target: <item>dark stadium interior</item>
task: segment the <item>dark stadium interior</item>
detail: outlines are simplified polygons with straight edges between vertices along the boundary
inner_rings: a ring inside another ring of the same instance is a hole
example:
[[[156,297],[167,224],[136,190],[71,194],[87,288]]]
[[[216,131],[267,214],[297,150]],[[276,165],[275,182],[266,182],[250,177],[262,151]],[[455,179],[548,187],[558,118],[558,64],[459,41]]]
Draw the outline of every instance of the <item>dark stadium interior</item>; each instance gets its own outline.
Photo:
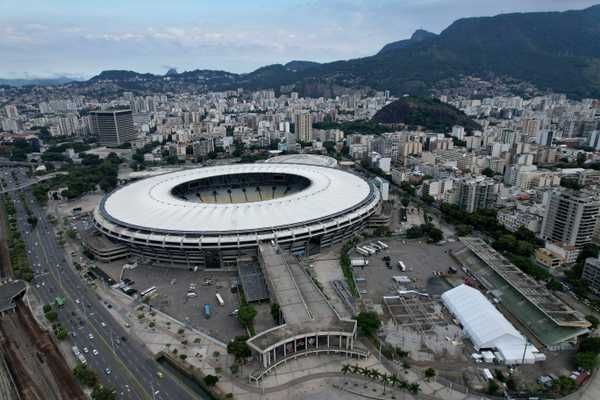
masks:
[[[204,203],[246,203],[276,199],[299,192],[309,187],[311,183],[309,179],[298,175],[275,173],[242,173],[217,176],[190,181],[173,188],[172,194],[179,198],[189,201]]]

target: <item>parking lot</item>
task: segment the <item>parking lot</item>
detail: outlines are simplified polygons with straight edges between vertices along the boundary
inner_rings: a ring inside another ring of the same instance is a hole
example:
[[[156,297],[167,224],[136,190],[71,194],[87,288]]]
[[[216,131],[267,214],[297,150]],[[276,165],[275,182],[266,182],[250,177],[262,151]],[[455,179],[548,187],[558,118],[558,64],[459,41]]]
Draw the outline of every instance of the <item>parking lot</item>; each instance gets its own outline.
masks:
[[[429,244],[422,240],[411,240],[394,239],[382,241],[390,247],[366,258],[369,264],[363,267],[354,267],[354,273],[361,296],[369,299],[374,303],[381,303],[384,295],[395,294],[399,288],[420,290],[430,295],[438,295],[451,288],[446,281],[437,275],[448,275],[448,279],[462,279],[464,275],[455,261],[449,254],[450,250],[462,248],[462,244],[455,242],[447,242],[441,245]],[[395,283],[393,276],[404,276],[411,280],[406,283]],[[351,259],[364,257],[354,250],[351,253]],[[457,272],[453,274],[447,274],[450,267],[457,268]],[[407,270],[403,272],[399,266],[399,261],[403,262]],[[389,257],[389,268],[384,258],[385,256]],[[368,241],[363,244],[373,243]]]
[[[192,327],[226,342],[235,337],[247,334],[236,317],[232,314],[239,306],[240,299],[238,292],[233,293],[231,289],[231,282],[237,278],[237,272],[212,272],[199,271],[195,272],[186,270],[141,266],[131,270],[125,270],[123,277],[132,281],[131,287],[141,292],[154,286],[158,289],[151,297],[149,304]],[[273,326],[269,303],[254,305],[257,311],[255,326],[257,333]],[[117,263],[106,264],[101,263],[97,264],[112,276],[117,279],[121,269]],[[204,304],[210,304],[210,318],[206,318],[203,309]],[[221,296],[225,305],[220,305],[216,296],[218,292]],[[188,295],[191,291],[196,295]]]

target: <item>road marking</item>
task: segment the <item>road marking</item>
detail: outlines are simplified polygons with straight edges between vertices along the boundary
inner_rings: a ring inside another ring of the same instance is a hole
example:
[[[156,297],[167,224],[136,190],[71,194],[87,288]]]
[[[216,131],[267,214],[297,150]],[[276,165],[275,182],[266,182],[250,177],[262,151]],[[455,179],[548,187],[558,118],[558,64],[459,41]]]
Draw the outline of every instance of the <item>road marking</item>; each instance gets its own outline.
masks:
[[[120,365],[130,376],[134,385],[136,385],[140,391],[138,394],[142,393],[142,397],[151,398],[137,379],[125,365],[115,353],[113,353],[115,357],[113,357],[118,365]],[[62,282],[62,279],[56,279],[62,290],[64,295],[69,299],[71,303],[75,304],[73,299],[70,294],[65,288]],[[93,325],[94,324],[87,322],[90,326],[96,333],[104,344],[108,349],[112,350],[111,348],[104,338],[101,336]],[[50,264],[50,261],[48,255],[44,246],[39,246],[47,263]],[[36,230],[37,235],[41,242],[41,237],[39,231]],[[87,316],[84,312],[83,318],[87,320]],[[54,266],[49,266],[49,272],[53,267]],[[53,273],[50,274],[54,277]]]

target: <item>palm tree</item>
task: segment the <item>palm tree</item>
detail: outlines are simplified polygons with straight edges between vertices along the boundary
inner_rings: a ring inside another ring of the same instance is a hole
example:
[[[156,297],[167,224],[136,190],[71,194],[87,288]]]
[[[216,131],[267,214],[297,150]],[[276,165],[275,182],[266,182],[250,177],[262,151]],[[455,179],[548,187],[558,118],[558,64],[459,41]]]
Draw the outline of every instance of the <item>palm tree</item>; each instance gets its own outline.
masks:
[[[383,391],[384,396],[386,393],[386,385],[390,382],[391,376],[386,373],[383,373],[379,375],[384,388]]]
[[[341,371],[343,374],[347,374],[351,371],[352,367],[348,364],[344,364],[341,369]]]
[[[395,386],[399,385],[401,381],[397,376],[396,374],[391,374],[389,378],[390,382],[390,385]]]
[[[417,383],[413,383],[408,385],[408,389],[411,393],[416,394],[420,391],[420,385]]]
[[[377,381],[380,378],[381,374],[378,370],[374,369],[371,369],[368,376],[373,380]]]
[[[364,376],[369,377],[370,375],[370,369],[368,368],[361,368],[360,370],[360,374]]]
[[[351,368],[353,374],[357,374],[357,375],[361,373],[361,369],[363,369],[357,365],[353,365]]]

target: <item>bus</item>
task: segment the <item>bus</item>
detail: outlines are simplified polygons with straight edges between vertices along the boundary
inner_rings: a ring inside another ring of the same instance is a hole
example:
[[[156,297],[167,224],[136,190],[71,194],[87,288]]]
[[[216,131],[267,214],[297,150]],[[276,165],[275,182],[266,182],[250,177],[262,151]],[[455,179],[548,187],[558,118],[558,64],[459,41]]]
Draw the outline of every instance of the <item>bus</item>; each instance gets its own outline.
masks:
[[[381,241],[377,241],[378,244],[384,249],[388,249],[389,247],[388,245]]]
[[[368,252],[369,252],[370,255],[372,255],[376,253],[376,250],[370,247],[365,245],[365,246],[361,247]]]
[[[402,261],[398,261],[398,263],[399,267],[402,272],[406,271],[406,267],[404,263]]]
[[[144,290],[139,294],[143,297],[144,297],[153,293],[156,292],[157,288],[154,286],[153,286],[145,290]]]
[[[216,297],[218,302],[220,306],[224,306],[224,301],[222,297],[219,293],[216,293]]]
[[[360,247],[356,247],[356,251],[364,256],[370,256],[370,253],[365,250],[364,249]]]

